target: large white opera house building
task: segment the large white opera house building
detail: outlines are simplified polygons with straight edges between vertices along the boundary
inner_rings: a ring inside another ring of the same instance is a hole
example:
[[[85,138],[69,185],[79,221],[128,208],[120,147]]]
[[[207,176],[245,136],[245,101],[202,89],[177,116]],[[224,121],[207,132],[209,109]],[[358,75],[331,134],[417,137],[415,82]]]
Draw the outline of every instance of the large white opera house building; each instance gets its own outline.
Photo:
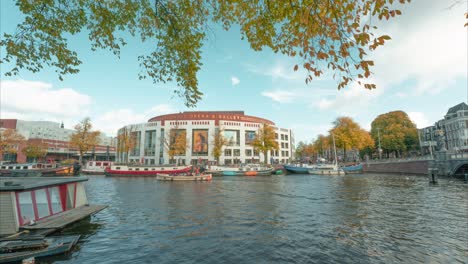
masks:
[[[223,148],[219,161],[220,165],[229,165],[243,163],[256,163],[264,161],[263,154],[255,151],[251,144],[259,128],[265,123],[269,124],[275,129],[279,150],[268,153],[268,163],[289,163],[295,152],[293,132],[289,129],[276,127],[272,121],[258,117],[245,115],[243,111],[197,111],[170,114],[153,117],[146,123],[128,125],[118,130],[118,135],[130,131],[134,137],[135,147],[127,153],[118,150],[117,161],[125,161],[141,163],[148,165],[176,163],[181,164],[213,163],[215,159],[213,155],[213,143],[216,131],[220,129],[228,142]],[[185,132],[187,145],[185,155],[181,154],[170,159],[164,139],[172,129]]]

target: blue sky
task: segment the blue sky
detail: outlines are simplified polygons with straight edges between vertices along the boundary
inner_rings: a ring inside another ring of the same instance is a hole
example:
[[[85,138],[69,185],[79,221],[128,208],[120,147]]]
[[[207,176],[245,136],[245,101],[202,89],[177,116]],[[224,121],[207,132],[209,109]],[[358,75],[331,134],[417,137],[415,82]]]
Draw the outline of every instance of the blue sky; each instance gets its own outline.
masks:
[[[114,136],[117,129],[127,124],[144,122],[153,116],[179,111],[234,110],[244,110],[246,114],[263,117],[271,120],[281,127],[294,129],[297,141],[311,141],[320,133],[326,133],[331,127],[331,122],[340,116],[350,116],[366,129],[377,115],[396,110],[404,110],[419,127],[427,126],[442,118],[449,107],[468,100],[467,71],[467,28],[463,26],[465,22],[466,2],[450,8],[446,0],[415,1],[401,8],[404,15],[388,23],[379,25],[379,32],[389,34],[393,39],[370,56],[375,62],[373,79],[378,86],[376,90],[369,91],[353,83],[339,92],[336,87],[336,82],[328,77],[330,73],[306,86],[304,72],[294,72],[295,59],[276,54],[268,50],[257,52],[251,50],[247,41],[241,40],[238,28],[234,27],[228,32],[213,28],[203,48],[203,66],[198,75],[200,90],[206,95],[196,108],[187,109],[181,100],[173,94],[174,84],[154,84],[149,80],[138,80],[139,65],[136,56],[151,52],[151,44],[132,40],[122,49],[120,60],[110,52],[103,49],[92,53],[86,34],[70,37],[70,46],[77,51],[83,63],[78,74],[65,76],[64,81],[60,81],[54,71],[47,69],[39,73],[21,72],[19,76],[5,77],[3,73],[12,67],[8,64],[1,64],[1,94],[0,117],[33,120],[63,121],[68,129],[88,115],[96,128]],[[14,32],[16,25],[23,18],[16,6],[10,1],[0,1],[1,34]]]

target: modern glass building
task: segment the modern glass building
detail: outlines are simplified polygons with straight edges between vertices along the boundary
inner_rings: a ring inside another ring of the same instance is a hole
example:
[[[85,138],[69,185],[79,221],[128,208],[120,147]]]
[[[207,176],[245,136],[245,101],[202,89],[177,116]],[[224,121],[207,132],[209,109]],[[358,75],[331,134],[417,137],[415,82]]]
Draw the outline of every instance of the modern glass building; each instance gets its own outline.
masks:
[[[226,165],[244,163],[255,163],[264,161],[263,154],[257,152],[251,144],[261,126],[265,123],[274,127],[279,150],[267,154],[268,163],[287,163],[293,158],[294,148],[294,136],[290,129],[276,127],[274,122],[260,117],[245,115],[243,111],[199,111],[195,112],[186,112],[163,115],[151,118],[147,123],[128,125],[118,130],[118,135],[130,132],[136,145],[126,153],[119,145],[124,144],[118,140],[117,152],[117,160],[143,163],[148,165],[173,163],[184,164],[192,164],[214,162],[213,149],[214,140],[216,132],[221,130],[227,143],[223,148],[219,163]],[[169,139],[174,140],[181,137],[185,139],[186,146],[183,151],[170,159],[167,143]]]

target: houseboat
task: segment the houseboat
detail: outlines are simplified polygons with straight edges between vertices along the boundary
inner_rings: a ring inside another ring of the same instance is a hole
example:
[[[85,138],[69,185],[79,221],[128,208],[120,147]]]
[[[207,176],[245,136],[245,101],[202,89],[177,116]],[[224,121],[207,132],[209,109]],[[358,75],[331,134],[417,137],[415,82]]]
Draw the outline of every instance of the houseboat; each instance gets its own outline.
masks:
[[[102,205],[89,205],[85,191],[84,182],[88,180],[86,177],[0,177],[0,201],[1,209],[0,236],[10,235],[23,230],[57,230],[97,212],[107,207]]]
[[[108,167],[112,166],[113,162],[107,161],[88,161],[85,165],[83,169],[81,169],[81,173],[83,174],[90,175],[104,175],[105,173],[105,169]]]
[[[271,175],[273,169],[272,167],[268,167],[252,164],[242,166],[238,167],[212,166],[209,166],[206,172],[214,175],[215,176],[254,176],[267,175]]]
[[[136,165],[118,164],[114,164],[105,169],[105,176],[112,176],[116,177],[123,176],[123,177],[128,176],[155,177],[159,174],[163,173],[164,174],[177,174],[188,173],[192,170],[192,166],[182,166],[162,165],[158,166],[154,165]]]
[[[39,173],[44,176],[70,176],[74,175],[75,171],[73,165],[62,165],[54,163],[27,163],[23,164],[4,164],[0,166],[0,176],[3,177],[11,176],[12,174],[25,173]]]

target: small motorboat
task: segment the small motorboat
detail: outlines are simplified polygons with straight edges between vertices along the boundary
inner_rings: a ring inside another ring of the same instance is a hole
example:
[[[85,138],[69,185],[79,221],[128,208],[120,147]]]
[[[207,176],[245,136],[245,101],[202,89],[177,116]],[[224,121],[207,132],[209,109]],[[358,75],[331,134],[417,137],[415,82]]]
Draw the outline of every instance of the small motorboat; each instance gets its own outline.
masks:
[[[243,166],[237,167],[210,166],[207,170],[207,173],[210,173],[216,176],[254,176],[267,175],[271,175],[273,168],[271,167],[267,167],[254,164],[248,164]]]
[[[308,174],[308,171],[311,169],[315,168],[315,166],[313,166],[306,164],[298,164],[294,165],[283,165],[284,168],[287,172],[297,174]]]
[[[34,257],[35,258],[50,256],[64,253],[70,251],[74,245],[78,242],[80,235],[74,235],[72,236],[65,236],[49,237],[41,239],[26,240],[21,239],[5,240],[0,241],[0,263],[18,262],[28,258]]]
[[[85,166],[85,167],[81,169],[81,173],[87,175],[104,175],[105,173],[105,169],[113,165],[113,162],[109,161],[88,161]]]
[[[342,167],[343,170],[345,174],[359,174],[363,172],[363,165],[361,164],[356,164],[358,165],[353,165]]]
[[[343,170],[336,164],[318,164],[316,167],[308,170],[308,173],[314,175],[331,175],[329,176],[338,175],[343,175],[345,174]]]
[[[162,174],[158,174],[156,177],[157,180],[168,181],[208,181],[212,180],[212,174],[208,174],[190,175],[178,175]]]

